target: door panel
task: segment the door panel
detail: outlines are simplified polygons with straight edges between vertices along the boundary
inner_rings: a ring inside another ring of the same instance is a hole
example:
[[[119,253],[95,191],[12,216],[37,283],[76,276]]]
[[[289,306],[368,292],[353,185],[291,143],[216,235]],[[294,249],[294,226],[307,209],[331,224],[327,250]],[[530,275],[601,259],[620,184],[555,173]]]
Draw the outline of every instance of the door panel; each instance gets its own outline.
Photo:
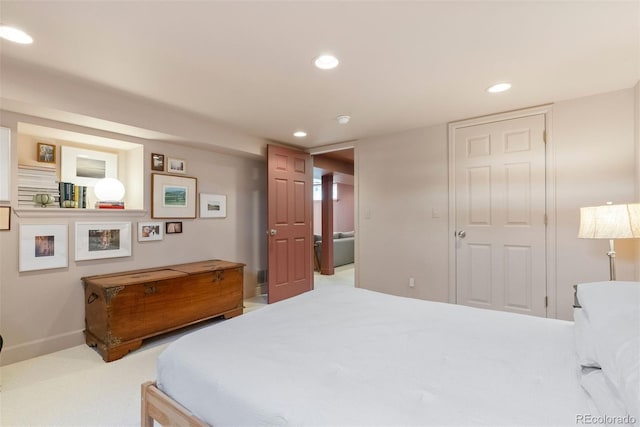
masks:
[[[491,225],[491,199],[490,195],[491,181],[491,167],[479,167],[477,168],[471,168],[467,171],[468,191],[468,220],[469,224],[480,225]]]
[[[269,267],[268,292],[268,302],[271,303],[294,296],[312,289],[313,285],[312,244],[312,172],[311,155],[300,151],[269,145],[267,149],[268,165],[268,214],[269,236],[268,263]]]
[[[506,225],[531,225],[531,193],[530,189],[532,185],[531,178],[530,163],[519,163],[515,164],[509,164],[505,165],[506,213]]]
[[[468,254],[470,265],[469,273],[467,282],[469,286],[467,290],[469,296],[469,300],[476,304],[487,306],[491,305],[492,295],[492,277],[491,272],[492,246],[484,244],[470,244],[468,247]]]
[[[546,316],[545,194],[545,146],[543,138],[545,127],[543,114],[455,129],[455,172],[456,230],[466,232],[464,237],[456,236],[456,253],[457,301],[461,304],[507,311]]]
[[[531,247],[510,246],[508,245],[504,247],[505,265],[505,279],[504,283],[505,295],[505,306],[516,309],[526,309],[531,307],[532,290],[531,275]]]

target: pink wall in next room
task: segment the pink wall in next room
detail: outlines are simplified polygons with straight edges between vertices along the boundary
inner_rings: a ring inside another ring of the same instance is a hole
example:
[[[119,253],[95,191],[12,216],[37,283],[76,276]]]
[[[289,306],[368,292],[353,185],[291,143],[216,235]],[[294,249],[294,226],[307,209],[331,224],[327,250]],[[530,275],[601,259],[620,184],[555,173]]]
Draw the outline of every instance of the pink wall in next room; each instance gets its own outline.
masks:
[[[338,200],[335,200],[333,205],[334,213],[334,232],[349,231],[354,231],[354,187],[352,186],[338,183]],[[321,201],[314,201],[314,234],[321,234],[322,219],[321,206]]]

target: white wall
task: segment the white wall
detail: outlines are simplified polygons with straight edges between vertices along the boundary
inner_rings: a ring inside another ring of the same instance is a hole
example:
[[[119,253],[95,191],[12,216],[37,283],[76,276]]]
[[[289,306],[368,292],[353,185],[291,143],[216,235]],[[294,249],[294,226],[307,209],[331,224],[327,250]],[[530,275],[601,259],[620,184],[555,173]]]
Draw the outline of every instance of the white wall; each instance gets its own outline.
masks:
[[[582,282],[609,280],[608,241],[576,238],[579,225],[579,207],[600,205],[610,201],[614,203],[625,203],[635,200],[635,91],[630,89],[584,98],[560,102],[553,107],[553,138],[556,150],[557,287],[558,291],[557,308],[560,317],[571,319],[572,285]],[[616,240],[615,245],[618,254],[616,260],[617,276],[618,280],[634,280],[638,267],[634,242],[630,240]]]
[[[166,235],[161,242],[139,242],[133,237],[132,257],[74,262],[74,225],[76,221],[92,221],[92,217],[60,217],[28,218],[12,215],[11,231],[0,233],[0,329],[5,345],[1,355],[1,363],[6,364],[83,343],[84,315],[83,290],[80,278],[84,276],[217,258],[245,263],[245,297],[253,296],[255,290],[258,270],[266,269],[266,190],[266,166],[264,161],[176,145],[128,137],[129,141],[144,144],[144,206],[148,213],[142,216],[131,216],[124,212],[108,220],[131,221],[134,230],[138,221],[150,221],[150,157],[152,152],[187,160],[189,175],[198,178],[198,192],[227,195],[227,219],[183,219],[183,234]],[[69,228],[69,268],[19,273],[17,253],[20,224],[67,224]],[[17,144],[16,129],[18,121],[39,121],[28,116],[2,111],[0,124],[12,129],[12,150],[14,168],[16,163]],[[14,187],[12,205],[16,207],[16,191]]]
[[[448,301],[447,234],[448,191],[447,138],[447,126],[443,125],[416,130],[393,135],[363,140],[357,143],[358,228],[356,241],[359,249],[357,262],[359,287],[400,295],[445,302]],[[408,288],[409,277],[415,278],[415,288]],[[439,217],[433,218],[434,209]]]
[[[0,65],[0,109],[32,115],[57,121],[149,139],[201,146],[242,155],[250,155],[256,158],[263,157],[266,152],[266,140],[246,133],[210,119],[123,92],[51,70],[47,70],[4,56]]]
[[[444,125],[358,141],[357,145],[358,215],[359,257],[357,261],[359,286],[388,293],[446,302],[448,298],[448,242],[447,131]],[[557,224],[557,318],[572,319],[572,285],[581,281],[608,280],[607,241],[583,240],[576,238],[579,221],[579,207],[603,203],[609,200],[619,203],[630,201],[635,197],[637,178],[635,170],[637,141],[634,136],[637,117],[634,106],[638,90],[630,89],[590,97],[559,102],[553,106],[552,136],[555,152],[556,196],[556,212],[549,213]],[[640,267],[631,241],[618,242],[618,279],[631,281]],[[415,277],[415,289],[408,288],[408,277]],[[440,218],[433,218],[434,209]]]

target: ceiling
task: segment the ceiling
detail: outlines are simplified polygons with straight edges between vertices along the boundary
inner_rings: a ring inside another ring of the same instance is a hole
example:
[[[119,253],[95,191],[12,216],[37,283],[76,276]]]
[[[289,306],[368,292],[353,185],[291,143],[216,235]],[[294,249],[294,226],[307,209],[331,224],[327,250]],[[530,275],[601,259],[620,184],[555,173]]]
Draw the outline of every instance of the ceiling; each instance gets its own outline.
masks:
[[[385,134],[477,116],[632,87],[640,78],[640,2],[636,1],[298,1],[1,1],[0,12],[2,23],[20,27],[32,35],[36,42],[28,46],[0,43],[1,58],[11,58],[64,73],[165,104],[241,129],[248,134],[309,148]],[[331,52],[341,60],[336,70],[322,71],[313,67],[314,57]],[[512,91],[490,95],[484,89],[500,80],[513,83]],[[334,117],[344,114],[352,116],[350,124],[340,126]],[[300,128],[309,134],[301,140],[291,135]]]
[[[354,148],[346,149],[327,152],[321,154],[313,155],[314,167],[314,180],[321,180],[323,175],[328,174],[333,175],[333,182],[350,185],[354,185],[354,161],[355,157]]]

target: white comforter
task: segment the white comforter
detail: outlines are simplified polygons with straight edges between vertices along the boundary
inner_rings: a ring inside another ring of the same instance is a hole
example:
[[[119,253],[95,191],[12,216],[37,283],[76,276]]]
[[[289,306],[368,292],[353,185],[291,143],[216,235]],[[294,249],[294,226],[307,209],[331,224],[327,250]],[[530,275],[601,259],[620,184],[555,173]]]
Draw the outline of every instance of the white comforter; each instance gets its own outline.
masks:
[[[214,325],[179,339],[162,353],[158,362],[158,387],[211,425],[314,425],[318,426],[357,425],[576,425],[576,415],[592,412],[580,387],[572,323],[392,296],[364,290],[342,287],[330,287],[317,290]]]

